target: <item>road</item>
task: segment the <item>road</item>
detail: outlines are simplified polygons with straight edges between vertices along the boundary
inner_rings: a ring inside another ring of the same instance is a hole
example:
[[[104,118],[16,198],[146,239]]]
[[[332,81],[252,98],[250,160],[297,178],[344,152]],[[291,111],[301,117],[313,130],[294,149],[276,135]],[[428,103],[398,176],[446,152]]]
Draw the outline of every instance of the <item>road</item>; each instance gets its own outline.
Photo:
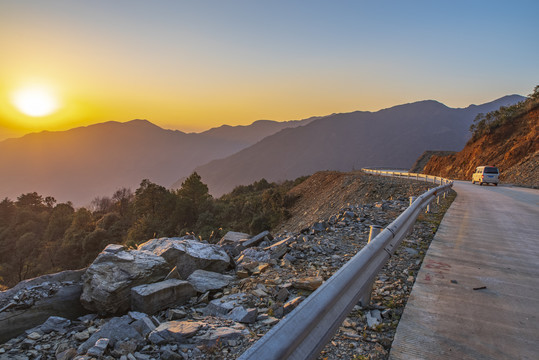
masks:
[[[391,360],[414,359],[539,359],[539,190],[499,186],[480,186],[458,181],[454,185],[457,197],[446,214],[425,257],[397,330],[390,354]]]

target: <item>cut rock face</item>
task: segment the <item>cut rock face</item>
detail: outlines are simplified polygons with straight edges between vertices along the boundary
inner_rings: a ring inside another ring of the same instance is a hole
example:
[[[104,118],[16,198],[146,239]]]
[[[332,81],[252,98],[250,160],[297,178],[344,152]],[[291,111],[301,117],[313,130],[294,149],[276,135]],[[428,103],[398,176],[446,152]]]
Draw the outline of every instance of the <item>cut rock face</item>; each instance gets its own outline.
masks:
[[[113,314],[126,312],[130,307],[131,300],[130,296],[131,288],[143,284],[152,283],[163,279],[169,271],[169,265],[163,258],[150,252],[133,250],[127,251],[117,245],[109,245],[94,261],[83,276],[83,290],[80,299],[83,306],[88,310],[102,314]]]
[[[153,239],[143,244],[139,245],[138,250],[146,250],[164,258],[169,264],[171,268],[175,266],[180,278],[185,280],[190,274],[199,269],[216,272],[222,272],[230,266],[230,256],[218,246],[204,243],[194,240],[188,240],[181,238],[161,238],[159,239]]]
[[[140,285],[131,289],[131,307],[133,310],[148,314],[152,314],[160,310],[165,309],[172,305],[179,305],[185,303],[192,297],[196,295],[196,291],[190,283],[184,280],[171,279],[160,282],[151,284]]]

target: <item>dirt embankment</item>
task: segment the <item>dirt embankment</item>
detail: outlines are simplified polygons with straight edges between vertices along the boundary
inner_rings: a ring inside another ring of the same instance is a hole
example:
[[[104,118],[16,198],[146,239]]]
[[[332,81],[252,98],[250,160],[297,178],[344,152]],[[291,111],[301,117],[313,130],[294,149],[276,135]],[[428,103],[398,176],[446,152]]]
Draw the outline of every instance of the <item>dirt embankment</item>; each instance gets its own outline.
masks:
[[[424,192],[433,185],[420,181],[390,178],[380,176],[368,175],[359,171],[345,173],[333,171],[325,171],[316,173],[290,191],[290,195],[297,197],[297,201],[289,210],[292,216],[275,230],[279,232],[285,231],[298,232],[318,221],[325,220],[346,206],[352,204],[364,204],[378,201],[416,196]]]
[[[482,165],[494,165],[500,169],[500,181],[528,187],[539,187],[539,107],[535,107],[524,115],[516,118],[512,121],[507,122],[490,133],[482,136],[466,145],[463,150],[455,154],[446,156],[432,156],[424,169],[424,173],[456,179],[470,180],[475,168]]]

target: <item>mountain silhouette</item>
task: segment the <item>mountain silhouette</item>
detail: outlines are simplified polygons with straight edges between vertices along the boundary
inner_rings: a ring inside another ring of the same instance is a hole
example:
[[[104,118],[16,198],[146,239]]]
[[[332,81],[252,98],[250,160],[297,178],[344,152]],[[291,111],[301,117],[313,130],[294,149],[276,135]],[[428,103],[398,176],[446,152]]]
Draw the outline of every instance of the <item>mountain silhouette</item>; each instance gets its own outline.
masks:
[[[13,199],[24,193],[35,191],[44,196],[53,196],[59,201],[71,201],[78,206],[87,205],[97,196],[111,195],[116,190],[122,187],[137,188],[142,180],[146,178],[158,184],[169,187],[178,179],[189,175],[195,167],[217,158],[228,156],[256,142],[260,138],[271,134],[287,126],[297,126],[296,121],[285,124],[265,120],[263,127],[255,123],[256,132],[250,131],[250,126],[236,127],[212,129],[200,134],[162,129],[146,120],[134,120],[124,123],[112,121],[64,131],[32,133],[16,139],[8,139],[0,142],[0,168],[2,172],[0,179],[0,199],[6,197]],[[242,134],[234,137],[234,133]]]
[[[232,190],[236,185],[245,185],[264,178],[269,181],[277,181],[295,178],[322,170],[333,170],[346,171],[371,166],[398,168],[409,168],[425,150],[459,150],[464,146],[470,135],[468,128],[478,113],[483,113],[521,101],[524,97],[517,95],[510,95],[482,105],[472,105],[463,109],[450,108],[439,102],[430,100],[395,106],[375,112],[356,112],[336,114],[315,120],[304,126],[285,129],[251,146],[225,158],[212,161],[196,169],[215,197]]]

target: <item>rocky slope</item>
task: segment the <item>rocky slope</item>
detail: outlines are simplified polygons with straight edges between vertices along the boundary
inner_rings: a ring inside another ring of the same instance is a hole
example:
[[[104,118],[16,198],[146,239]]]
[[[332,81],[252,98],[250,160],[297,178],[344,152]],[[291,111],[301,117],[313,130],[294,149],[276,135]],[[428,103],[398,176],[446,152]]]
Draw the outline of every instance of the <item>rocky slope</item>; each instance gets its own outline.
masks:
[[[133,251],[118,245],[109,245],[83,274],[79,282],[84,305],[95,313],[74,318],[50,317],[43,323],[0,345],[0,359],[88,359],[92,358],[115,359],[235,359],[336,271],[367,243],[369,224],[387,225],[408,206],[408,196],[423,193],[427,184],[416,181],[347,174],[324,173],[312,181],[326,183],[317,189],[322,196],[319,201],[312,203],[311,212],[319,209],[336,184],[344,184],[338,191],[345,194],[333,203],[332,207],[319,212],[317,220],[301,232],[287,232],[273,237],[266,232],[254,237],[239,233],[228,233],[217,246],[201,242],[193,238],[153,239]],[[372,359],[385,359],[396,327],[426,248],[436,226],[430,215],[420,221],[377,279],[374,289],[372,303],[364,308],[356,307],[320,357],[333,359],[360,356]],[[36,288],[54,289],[31,296],[48,298],[55,295],[58,285],[52,286],[49,276],[42,284],[33,280],[31,288],[21,286],[10,292],[0,293],[0,314],[29,305],[24,302]],[[353,187],[352,182],[364,182],[364,191]],[[128,303],[117,300],[131,297],[130,309]],[[7,310],[4,304],[12,304]]]
[[[539,187],[539,106],[537,104],[523,115],[519,116],[488,133],[484,134],[473,141],[468,142],[460,152],[447,156],[432,156],[424,169],[424,173],[462,180],[470,180],[477,166],[486,165],[496,165],[500,170],[500,182],[532,187]]]

